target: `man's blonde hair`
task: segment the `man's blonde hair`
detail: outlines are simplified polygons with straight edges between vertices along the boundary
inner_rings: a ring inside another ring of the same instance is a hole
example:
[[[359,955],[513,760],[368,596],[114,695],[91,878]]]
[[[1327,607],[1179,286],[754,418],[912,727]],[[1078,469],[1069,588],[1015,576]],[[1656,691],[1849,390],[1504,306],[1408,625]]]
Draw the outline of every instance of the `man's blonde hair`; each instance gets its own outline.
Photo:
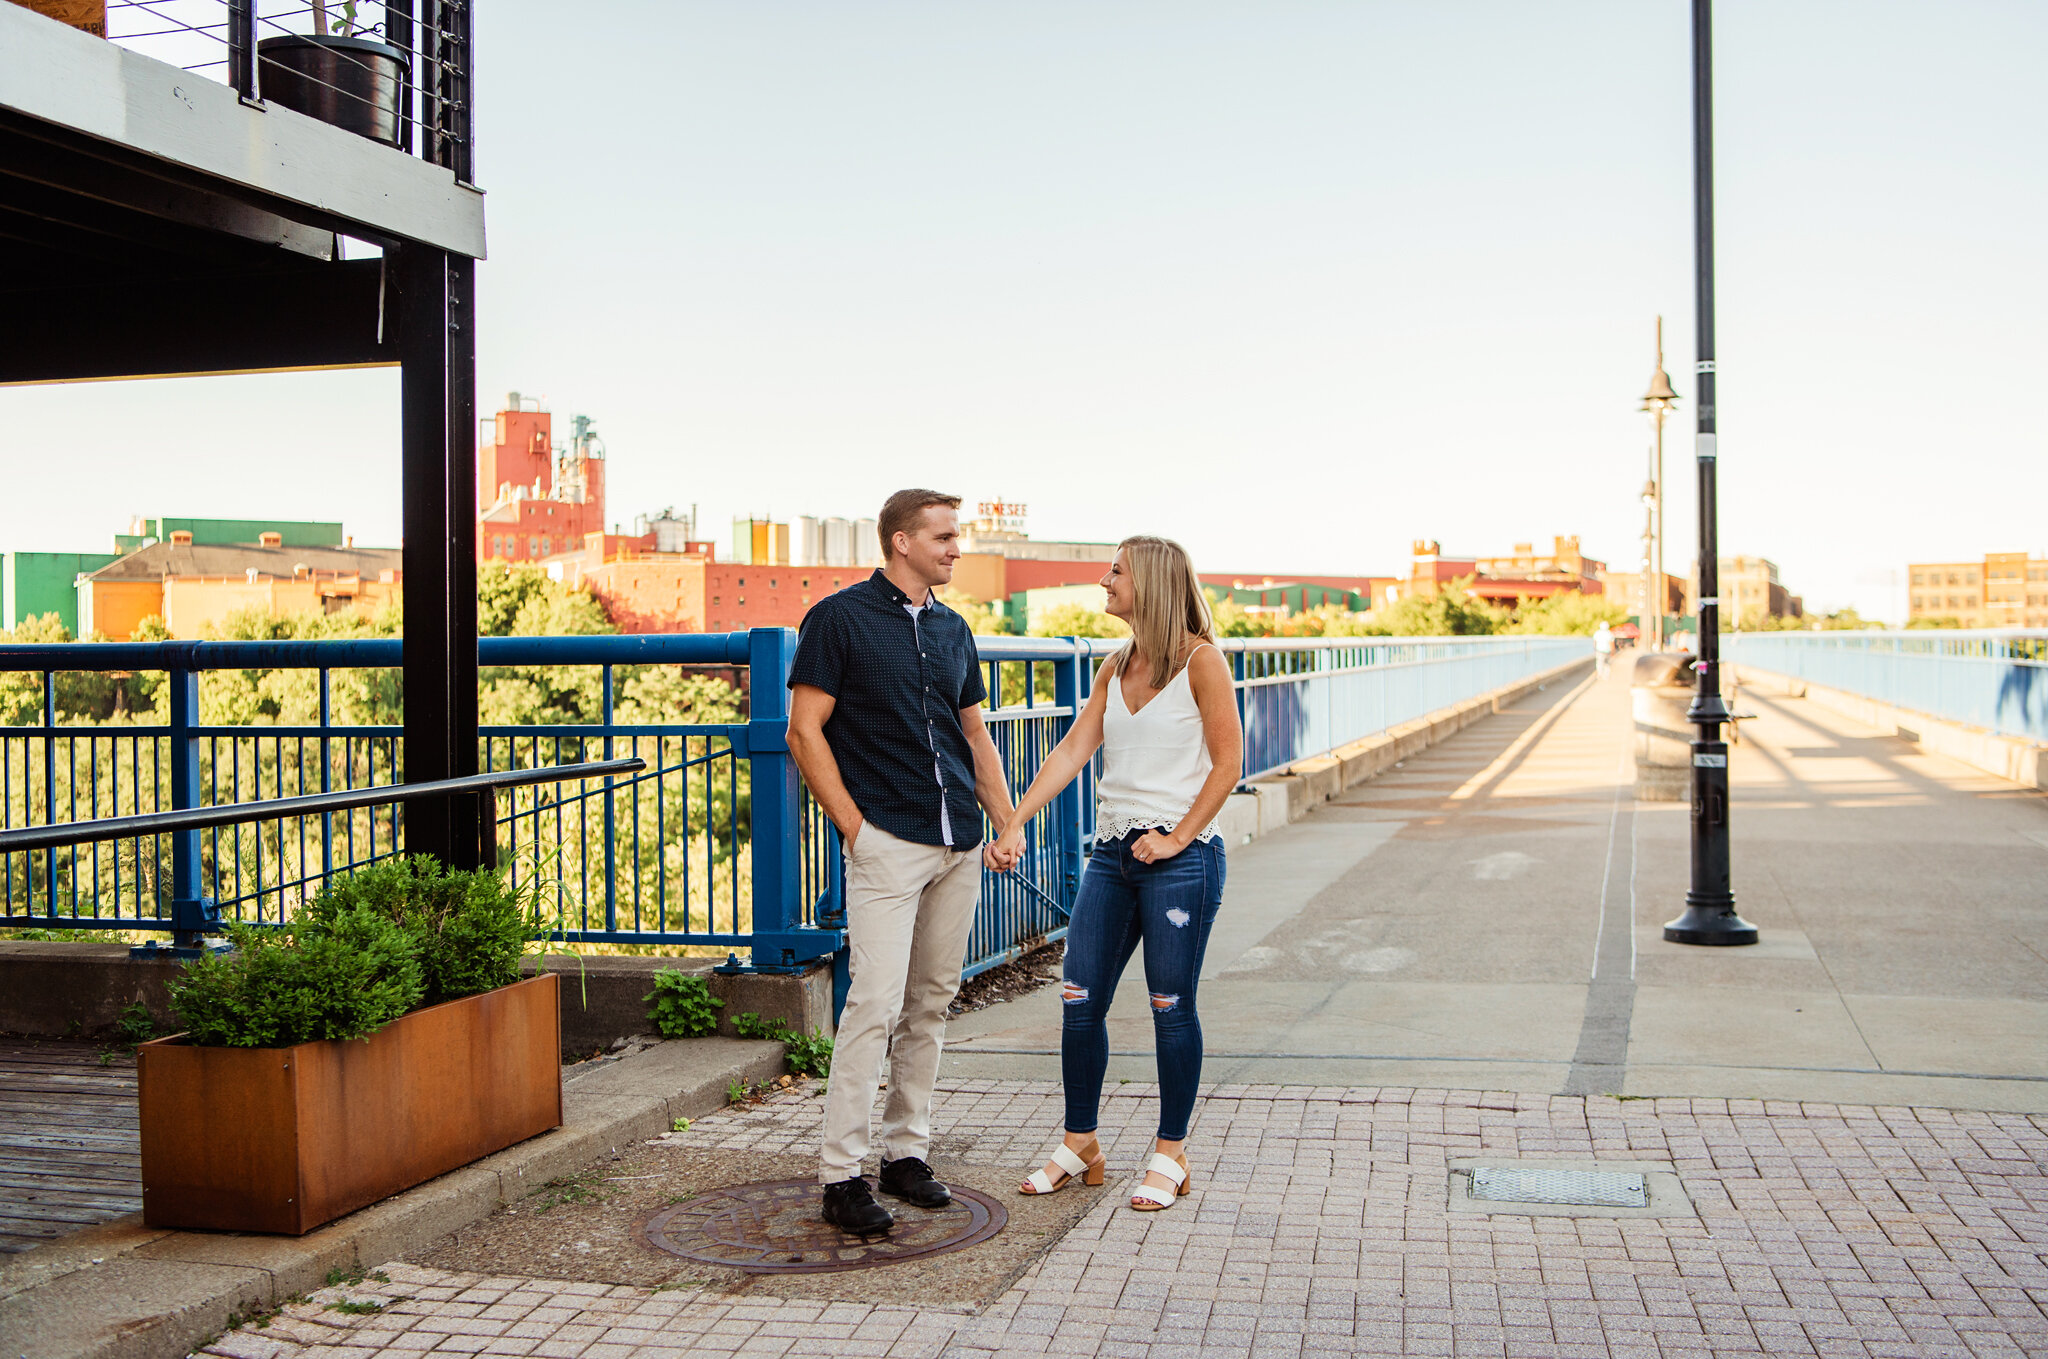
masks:
[[[897,491],[886,499],[878,517],[877,530],[885,564],[894,557],[893,537],[898,532],[915,533],[919,527],[924,510],[933,506],[943,506],[957,510],[962,502],[960,497],[926,489],[912,488]]]

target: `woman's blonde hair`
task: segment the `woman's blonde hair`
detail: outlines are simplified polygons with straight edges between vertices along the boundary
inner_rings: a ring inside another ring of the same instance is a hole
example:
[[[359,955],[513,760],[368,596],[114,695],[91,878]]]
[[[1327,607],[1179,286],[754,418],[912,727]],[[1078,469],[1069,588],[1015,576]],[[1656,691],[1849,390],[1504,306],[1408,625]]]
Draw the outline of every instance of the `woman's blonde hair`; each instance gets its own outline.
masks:
[[[1135,601],[1132,619],[1132,638],[1111,660],[1112,673],[1121,674],[1134,652],[1145,659],[1148,680],[1155,689],[1163,687],[1183,666],[1189,638],[1215,642],[1213,615],[1187,551],[1175,541],[1151,534],[1128,537],[1118,545],[1133,587]]]

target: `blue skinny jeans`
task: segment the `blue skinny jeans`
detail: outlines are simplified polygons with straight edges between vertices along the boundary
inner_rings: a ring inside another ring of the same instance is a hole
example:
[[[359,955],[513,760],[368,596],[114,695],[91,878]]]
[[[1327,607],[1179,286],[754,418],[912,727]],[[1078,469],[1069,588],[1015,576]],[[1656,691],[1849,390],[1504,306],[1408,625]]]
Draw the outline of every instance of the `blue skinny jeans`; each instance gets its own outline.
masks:
[[[1084,872],[1067,937],[1062,990],[1062,1067],[1068,1132],[1083,1133],[1097,1129],[1100,1095],[1108,1060],[1107,1014],[1128,961],[1141,944],[1153,1021],[1161,1102],[1158,1138],[1184,1140],[1200,1083],[1204,1042],[1195,1000],[1205,948],[1221,901],[1227,861],[1219,840],[1198,840],[1170,859],[1149,864],[1133,859],[1130,849],[1145,832],[1135,831],[1115,841],[1098,844]]]

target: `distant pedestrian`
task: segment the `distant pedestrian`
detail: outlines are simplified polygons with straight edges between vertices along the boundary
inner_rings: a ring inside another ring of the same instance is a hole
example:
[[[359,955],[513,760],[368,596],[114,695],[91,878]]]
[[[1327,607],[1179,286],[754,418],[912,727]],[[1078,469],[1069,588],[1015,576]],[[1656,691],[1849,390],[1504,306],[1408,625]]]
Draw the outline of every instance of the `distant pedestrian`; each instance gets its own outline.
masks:
[[[1099,1100],[1108,1060],[1106,1017],[1126,964],[1141,945],[1154,1031],[1161,1106],[1154,1154],[1129,1206],[1143,1212],[1167,1208],[1191,1187],[1184,1146],[1200,1080],[1204,1044],[1195,999],[1203,957],[1225,885],[1226,852],[1214,820],[1241,775],[1242,735],[1229,668],[1218,650],[1209,605],[1187,553],[1170,539],[1142,536],[1125,539],[1104,579],[1107,612],[1131,626],[1133,638],[1102,667],[1087,704],[1038,774],[987,856],[990,867],[1005,871],[1019,862],[1027,824],[1102,751],[1094,852],[1086,867],[1069,924],[1062,984],[1062,1072],[1065,1089],[1065,1137],[1049,1163],[1019,1186],[1025,1194],[1053,1193],[1079,1175],[1089,1184],[1102,1184],[1105,1162],[1097,1138]]]
[[[927,1165],[931,1107],[947,1010],[958,989],[981,882],[982,809],[1000,827],[1012,812],[1005,771],[979,713],[986,693],[970,628],[933,593],[951,580],[959,554],[958,497],[906,489],[888,497],[877,522],[886,563],[868,579],[820,600],[805,616],[791,672],[790,748],[811,794],[839,831],[844,852],[851,983],[837,1030],[820,1161],[824,1219],[845,1231],[869,1236],[889,1232],[895,1219],[871,1194],[860,1168],[870,1146],[871,1114],[885,1055],[889,1074],[877,1182],[883,1191],[924,1209],[945,1206],[951,1195]]]
[[[1598,624],[1594,633],[1594,648],[1596,659],[1597,677],[1603,679],[1607,677],[1616,645],[1616,637],[1607,621],[1603,620]]]

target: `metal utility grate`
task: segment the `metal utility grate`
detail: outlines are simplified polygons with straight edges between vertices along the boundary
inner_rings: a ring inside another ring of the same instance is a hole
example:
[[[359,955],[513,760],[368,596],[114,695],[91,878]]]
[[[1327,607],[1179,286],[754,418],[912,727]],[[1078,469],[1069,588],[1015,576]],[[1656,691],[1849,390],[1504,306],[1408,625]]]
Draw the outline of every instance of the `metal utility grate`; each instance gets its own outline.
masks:
[[[1649,1206],[1648,1188],[1643,1173],[1494,1167],[1476,1167],[1471,1173],[1469,1197],[1496,1202],[1572,1205],[1621,1208],[1641,1208]]]
[[[935,1211],[891,1204],[897,1225],[886,1237],[862,1240],[845,1234],[820,1220],[816,1180],[805,1179],[749,1184],[704,1192],[656,1215],[644,1227],[647,1241],[658,1249],[705,1264],[724,1266],[755,1274],[823,1273],[867,1268],[959,1250],[991,1238],[1007,1225],[1007,1210],[995,1200],[954,1183],[951,1203]]]

